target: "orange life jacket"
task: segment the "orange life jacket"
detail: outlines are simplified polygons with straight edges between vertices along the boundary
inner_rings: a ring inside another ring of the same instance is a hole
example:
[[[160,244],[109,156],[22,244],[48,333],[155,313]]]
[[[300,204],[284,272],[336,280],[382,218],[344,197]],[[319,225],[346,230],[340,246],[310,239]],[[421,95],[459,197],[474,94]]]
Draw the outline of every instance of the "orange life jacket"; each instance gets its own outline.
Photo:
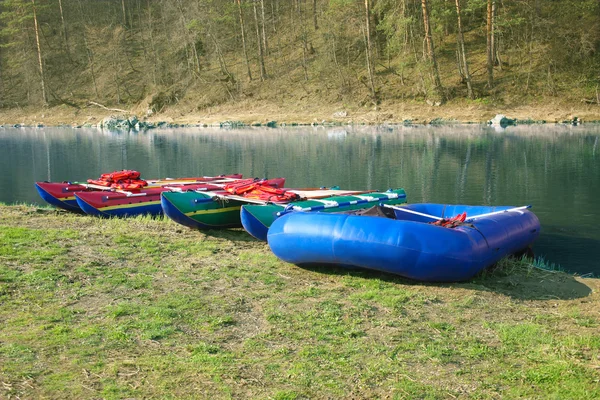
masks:
[[[461,225],[465,221],[467,216],[466,212],[463,212],[463,213],[447,219],[445,218],[438,220],[431,224],[449,228],[454,228]]]
[[[267,201],[278,202],[287,202],[299,199],[301,197],[295,193],[265,185],[260,184],[256,184],[254,188],[250,191],[245,194],[244,193],[244,197],[252,199],[258,199]]]
[[[91,184],[123,190],[140,189],[148,185],[148,183],[140,178],[140,172],[133,170],[122,170],[101,174],[100,178],[96,180],[88,179],[87,182]]]
[[[232,194],[241,195],[253,189],[255,185],[258,180],[254,178],[249,178],[245,179],[242,179],[224,186],[224,190]]]
[[[109,181],[99,179],[97,180],[88,179],[87,182],[87,183],[101,186],[109,187],[111,184],[111,182]]]
[[[117,182],[121,180],[132,179],[139,179],[141,175],[140,172],[133,170],[123,170],[119,171],[116,171],[109,173],[102,174],[100,178],[102,180],[107,180]]]
[[[224,187],[224,190],[230,193],[252,199],[256,199],[275,202],[288,202],[300,198],[297,194],[289,192],[285,190],[276,188],[266,184],[264,180],[250,179],[244,179],[239,181],[229,184]]]
[[[121,190],[125,190],[140,189],[148,185],[148,184],[145,180],[133,179],[125,179],[127,180],[122,180],[115,183],[111,184],[111,188],[119,189]]]

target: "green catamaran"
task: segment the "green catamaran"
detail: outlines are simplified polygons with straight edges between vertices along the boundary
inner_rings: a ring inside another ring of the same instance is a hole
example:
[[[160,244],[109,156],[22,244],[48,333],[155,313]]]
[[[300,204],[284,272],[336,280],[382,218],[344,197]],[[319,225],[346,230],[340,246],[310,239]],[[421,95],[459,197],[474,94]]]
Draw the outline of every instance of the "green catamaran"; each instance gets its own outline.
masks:
[[[370,192],[361,194],[349,195],[333,196],[321,199],[311,199],[303,201],[297,201],[286,205],[274,204],[261,205],[251,204],[242,206],[241,211],[241,221],[245,230],[253,236],[260,240],[266,241],[268,229],[278,216],[287,212],[302,211],[309,212],[313,211],[330,212],[335,212],[355,210],[365,208],[382,203],[384,204],[395,205],[406,203],[406,194],[404,189],[396,189],[383,192]]]

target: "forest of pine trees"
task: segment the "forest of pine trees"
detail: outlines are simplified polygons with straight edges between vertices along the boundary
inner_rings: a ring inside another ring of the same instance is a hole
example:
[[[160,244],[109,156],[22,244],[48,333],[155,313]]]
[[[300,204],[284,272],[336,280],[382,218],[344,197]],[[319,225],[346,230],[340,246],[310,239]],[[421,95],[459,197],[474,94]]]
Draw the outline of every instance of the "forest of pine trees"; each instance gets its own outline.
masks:
[[[185,99],[200,109],[245,98],[277,99],[314,94],[330,102],[340,101],[368,105],[384,102],[423,101],[439,103],[464,98],[491,102],[502,101],[509,93],[527,102],[540,97],[566,97],[578,102],[598,103],[600,78],[600,2],[596,0],[1,0],[0,5],[0,107],[69,105],[77,108],[91,101],[109,105],[147,103],[156,113]]]

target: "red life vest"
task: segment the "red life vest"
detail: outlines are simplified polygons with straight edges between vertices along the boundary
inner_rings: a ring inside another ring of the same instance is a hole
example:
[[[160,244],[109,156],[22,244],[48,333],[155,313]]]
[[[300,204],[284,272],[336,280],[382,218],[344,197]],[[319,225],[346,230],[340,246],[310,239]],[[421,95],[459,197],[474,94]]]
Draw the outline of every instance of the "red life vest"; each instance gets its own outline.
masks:
[[[252,178],[248,178],[246,179],[242,179],[224,186],[224,190],[232,194],[238,195],[242,195],[247,192],[253,189],[258,179]]]
[[[115,182],[122,180],[131,179],[136,180],[140,178],[140,172],[133,170],[123,170],[119,171],[116,171],[109,173],[102,174],[100,178],[102,180],[107,180]]]
[[[111,188],[119,189],[121,190],[125,190],[140,189],[148,185],[148,184],[145,180],[141,180],[127,179],[126,180],[122,180],[115,183],[111,184]]]
[[[89,179],[88,178],[87,183],[96,185],[101,186],[110,187],[112,183],[110,181],[100,180],[102,179],[95,180]]]
[[[264,180],[260,181],[255,179],[246,179],[227,185],[223,189],[230,193],[252,199],[256,199],[275,202],[288,202],[300,198],[297,194],[293,193],[267,185]]]
[[[122,170],[120,171],[116,171],[109,173],[101,174],[100,178],[96,180],[88,179],[87,182],[91,184],[123,190],[141,189],[149,184],[144,180],[140,179],[140,172],[133,170]]]
[[[462,213],[450,218],[444,218],[436,221],[431,224],[435,225],[450,228],[454,228],[463,224],[463,223],[466,219],[467,215],[465,211]]]

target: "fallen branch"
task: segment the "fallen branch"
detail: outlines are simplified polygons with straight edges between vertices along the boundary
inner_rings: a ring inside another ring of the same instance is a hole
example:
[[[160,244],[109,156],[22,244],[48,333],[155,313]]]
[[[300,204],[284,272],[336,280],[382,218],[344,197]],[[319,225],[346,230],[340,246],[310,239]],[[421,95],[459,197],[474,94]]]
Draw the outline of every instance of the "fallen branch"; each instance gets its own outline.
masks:
[[[109,108],[103,105],[96,102],[90,101],[88,101],[88,105],[94,105],[102,108],[109,111],[114,111],[126,113],[129,113],[129,111],[121,109],[113,108]]]

